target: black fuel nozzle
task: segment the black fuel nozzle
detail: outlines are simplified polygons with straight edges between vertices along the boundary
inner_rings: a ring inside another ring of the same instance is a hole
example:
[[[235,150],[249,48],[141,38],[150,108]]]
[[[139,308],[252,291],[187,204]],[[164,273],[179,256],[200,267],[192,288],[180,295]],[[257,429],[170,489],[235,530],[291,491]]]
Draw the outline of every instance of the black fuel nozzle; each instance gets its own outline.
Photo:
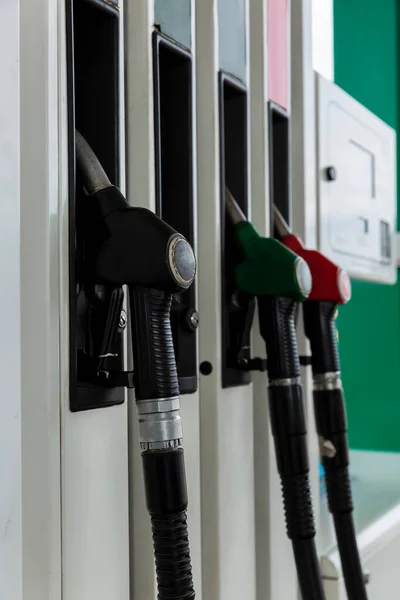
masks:
[[[187,495],[180,411],[179,389],[170,321],[171,295],[186,290],[195,279],[196,261],[192,248],[184,237],[149,210],[130,206],[119,189],[112,185],[94,152],[82,135],[76,132],[76,148],[77,164],[93,209],[93,222],[97,232],[89,232],[93,242],[89,267],[94,278],[100,282],[114,286],[127,285],[129,289],[135,393],[139,419],[139,435],[142,454],[147,505],[151,518],[159,600],[193,600],[195,596],[193,584],[187,525]]]

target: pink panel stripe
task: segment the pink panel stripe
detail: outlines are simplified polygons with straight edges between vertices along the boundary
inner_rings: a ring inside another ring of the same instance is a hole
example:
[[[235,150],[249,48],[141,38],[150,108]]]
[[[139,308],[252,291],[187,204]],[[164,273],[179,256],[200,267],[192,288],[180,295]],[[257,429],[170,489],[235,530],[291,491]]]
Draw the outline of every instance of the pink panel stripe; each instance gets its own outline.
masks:
[[[288,109],[288,31],[289,26],[288,11],[288,0],[268,0],[268,68],[269,98],[276,103],[285,109]]]

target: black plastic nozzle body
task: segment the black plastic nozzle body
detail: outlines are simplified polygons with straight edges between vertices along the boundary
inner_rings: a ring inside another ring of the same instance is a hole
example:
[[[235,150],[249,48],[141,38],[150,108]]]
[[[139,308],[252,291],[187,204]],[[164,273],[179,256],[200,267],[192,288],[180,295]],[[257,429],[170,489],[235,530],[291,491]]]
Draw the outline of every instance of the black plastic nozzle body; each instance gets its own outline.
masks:
[[[295,315],[296,303],[292,298],[269,296],[258,297],[260,332],[266,344],[269,386],[269,401],[271,425],[276,453],[278,469],[281,480],[286,520],[287,534],[292,542],[300,588],[303,600],[324,600],[325,597],[315,545],[315,528],[309,474],[306,421],[303,400],[295,325]]]
[[[89,268],[98,281],[113,285],[128,285],[129,291],[134,367],[134,381],[136,402],[171,399],[180,396],[170,322],[171,295],[187,289],[193,280],[196,268],[194,255],[188,243],[182,236],[148,209],[130,207],[117,187],[109,186],[91,194],[88,201],[93,203],[94,235]],[[147,505],[151,518],[159,600],[192,600],[196,597],[193,584],[187,525],[187,492],[183,449],[179,440],[171,440],[170,446],[153,448],[151,443],[142,445],[142,456]]]
[[[329,509],[333,516],[338,545],[347,593],[349,600],[367,600],[364,576],[357,546],[353,515],[353,505],[349,469],[349,452],[347,434],[347,423],[344,397],[340,377],[340,364],[335,323],[336,303],[328,301],[313,301],[306,301],[303,306],[305,332],[310,342],[312,355],[311,361],[314,380],[314,409],[317,433],[322,439],[331,442],[335,452],[334,456],[321,456],[324,468]]]

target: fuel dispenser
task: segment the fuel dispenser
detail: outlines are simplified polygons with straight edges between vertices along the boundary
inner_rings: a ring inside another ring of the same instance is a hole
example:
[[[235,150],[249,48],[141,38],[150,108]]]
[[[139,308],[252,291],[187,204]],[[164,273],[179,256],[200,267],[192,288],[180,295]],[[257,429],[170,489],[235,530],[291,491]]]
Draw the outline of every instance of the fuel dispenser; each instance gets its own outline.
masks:
[[[7,341],[1,360],[5,399],[1,423],[3,492],[0,499],[0,596],[24,600],[28,593],[46,600],[186,598],[272,600],[297,594],[291,556],[282,544],[276,510],[278,495],[270,466],[276,452],[283,487],[288,529],[304,598],[323,598],[314,545],[314,527],[307,470],[306,431],[294,327],[297,302],[302,302],[306,333],[311,343],[317,423],[349,596],[366,599],[353,531],[347,469],[347,441],[333,319],[335,307],[346,299],[346,291],[332,275],[332,287],[317,293],[320,278],[301,243],[289,248],[276,240],[259,237],[249,224],[257,212],[257,229],[269,236],[267,190],[286,221],[291,222],[289,130],[291,126],[287,55],[289,2],[282,0],[184,0],[143,2],[122,0],[22,0],[0,8],[5,51],[0,54],[4,77],[1,117],[6,145],[2,145],[1,185],[11,200],[2,206],[3,236],[3,332]],[[389,283],[395,280],[392,242],[395,218],[394,133],[363,112],[361,129],[358,108],[321,79],[318,83],[318,243],[330,259],[345,254],[352,275]],[[347,183],[357,186],[359,179],[343,177],[349,157],[356,156],[368,176],[362,177],[360,214],[346,214]],[[251,326],[257,305],[268,358],[254,358],[250,352]],[[265,371],[269,377],[273,441],[254,399],[264,397]],[[297,39],[302,95],[310,97],[303,50]],[[312,17],[306,2],[298,2],[292,9]],[[262,394],[252,392],[255,379],[263,380]],[[316,183],[316,177],[302,165],[303,176]],[[199,278],[195,278],[194,248],[199,258]],[[342,236],[342,213],[351,225]],[[353,144],[342,137],[351,124]],[[300,111],[315,118],[306,101]],[[302,44],[308,27],[298,24]],[[360,160],[364,147],[374,160]],[[186,518],[186,476],[190,509]],[[184,432],[186,469],[183,463],[182,428]],[[288,584],[288,595],[273,592]],[[314,277],[310,295],[309,270]],[[202,236],[196,240],[197,220]]]
[[[251,373],[244,368],[249,358],[250,330],[245,325],[255,305],[249,295],[238,292],[234,279],[234,268],[237,252],[233,239],[233,228],[225,212],[225,185],[229,186],[245,214],[250,211],[251,167],[250,72],[250,2],[246,0],[204,0],[196,3],[196,81],[198,204],[197,216],[199,233],[197,252],[198,261],[199,333],[199,376],[201,440],[202,570],[203,598],[243,598],[257,600],[255,543],[253,411]],[[257,98],[260,103],[264,100],[262,92]]]
[[[61,421],[62,587],[64,597],[77,598],[94,595],[100,598],[114,594],[124,598],[129,595],[129,518],[127,389],[133,386],[133,369],[126,355],[126,339],[128,312],[122,285],[113,285],[97,273],[95,265],[101,236],[106,237],[106,230],[95,200],[91,197],[94,192],[101,194],[106,181],[111,181],[122,191],[126,190],[125,168],[124,31],[123,2],[65,0],[59,7],[61,23],[58,27],[60,42],[60,86],[59,123],[61,155],[60,164],[62,188],[59,194],[66,199],[62,252],[63,312],[63,334],[69,338],[63,342],[62,363],[66,365],[63,390]],[[96,159],[103,165],[100,171]],[[86,142],[93,151],[87,151]]]
[[[153,0],[149,2],[127,2],[124,13],[126,40],[126,119],[127,187],[130,204],[151,210],[184,236],[197,253],[196,224],[197,186],[195,97],[196,60],[194,26],[194,0],[179,0],[172,2]],[[201,316],[197,303],[198,280],[180,294],[173,293],[171,307],[171,328],[176,360],[185,443],[185,457],[189,504],[188,523],[196,596],[201,599],[202,573],[200,501],[200,442],[198,378],[198,327]],[[156,598],[157,590],[153,574],[152,542],[145,509],[145,491],[143,483],[142,466],[136,450],[139,443],[135,410],[129,413],[130,463],[130,515],[131,593],[136,598]]]
[[[151,594],[156,595],[152,551],[146,552],[151,539],[156,563],[158,598],[195,598],[186,512],[188,498],[180,416],[180,394],[193,394],[197,388],[196,328],[198,321],[193,282],[197,265],[191,246],[194,240],[193,204],[194,200],[191,54],[153,26],[146,39],[152,48],[152,69],[154,75],[149,96],[153,100],[151,174],[144,170],[135,180],[128,169],[129,198],[136,204],[136,194],[145,179],[152,176],[154,195],[145,194],[141,206],[131,206],[123,196],[125,169],[124,6],[117,2],[67,1],[68,117],[69,137],[70,419],[79,419],[79,415],[106,411],[111,420],[116,406],[124,419],[126,430],[120,436],[128,448],[126,412],[130,413],[129,461],[133,470],[141,453],[140,477],[131,476],[130,502],[136,502],[127,556],[138,559],[134,540],[143,510],[151,514],[151,528],[139,539],[145,568],[133,569],[131,588],[141,585],[142,574]],[[138,419],[126,390],[134,390]],[[128,155],[134,164],[138,154],[128,142]],[[127,560],[121,567],[121,580],[128,577]],[[116,557],[111,557],[109,571],[118,569]],[[143,488],[142,507],[138,508],[137,498]],[[191,466],[192,482],[199,468]],[[124,488],[124,509],[129,487]],[[128,467],[123,475],[128,483]],[[125,537],[130,525],[125,521]]]
[[[237,253],[233,240],[233,228],[225,212],[225,185],[229,185],[245,213],[250,214],[249,198],[253,173],[248,146],[253,143],[254,125],[249,123],[250,81],[249,47],[254,55],[257,40],[250,42],[249,29],[255,26],[254,3],[225,1],[175,2],[166,10],[166,2],[126,2],[114,0],[67,0],[58,4],[40,0],[41,12],[23,5],[25,23],[45,21],[29,35],[21,36],[25,48],[24,69],[26,83],[33,55],[41,77],[36,91],[43,104],[36,108],[37,97],[25,82],[24,130],[36,132],[23,154],[27,165],[32,159],[32,144],[44,150],[35,156],[40,165],[37,204],[41,211],[40,193],[47,201],[42,240],[50,239],[53,256],[35,254],[43,283],[41,294],[35,281],[35,308],[47,315],[41,320],[30,319],[29,328],[39,339],[41,323],[45,334],[24,356],[25,387],[30,387],[34,366],[43,361],[34,394],[40,398],[46,381],[44,409],[50,397],[55,406],[51,413],[52,469],[62,471],[43,488],[43,496],[54,509],[56,490],[60,490],[58,539],[54,529],[47,535],[61,547],[39,571],[36,564],[30,571],[59,578],[59,591],[49,587],[43,598],[129,598],[129,584],[134,598],[156,597],[150,530],[145,509],[140,444],[172,443],[165,452],[145,446],[144,457],[149,503],[157,531],[161,509],[152,503],[161,497],[152,488],[151,462],[180,462],[179,419],[171,419],[170,439],[149,439],[160,424],[156,412],[144,411],[143,401],[154,397],[151,377],[143,384],[138,375],[157,370],[158,362],[135,371],[142,358],[136,344],[154,351],[139,318],[150,307],[163,324],[157,331],[168,343],[168,357],[172,356],[171,336],[177,361],[177,379],[171,359],[162,377],[169,380],[168,399],[146,408],[176,414],[177,381],[182,396],[190,503],[189,526],[194,569],[199,569],[195,592],[201,587],[198,398],[196,390],[196,292],[201,294],[200,318],[206,324],[200,339],[202,456],[203,546],[205,598],[256,598],[253,448],[253,422],[248,323],[255,305],[249,294],[235,294],[234,269]],[[152,280],[136,263],[123,264],[131,243],[156,244],[145,257],[154,261],[171,246],[170,240],[178,230],[195,247],[196,170],[201,171],[199,221],[210,225],[199,250],[203,267],[199,290],[166,269],[184,243],[180,242]],[[128,490],[127,392],[134,386],[142,415],[138,431],[136,407],[130,402],[130,478]],[[186,595],[193,596],[183,516],[181,526]],[[195,100],[199,117],[199,157],[194,151],[196,135],[194,117]],[[48,356],[63,372],[50,383]],[[172,294],[171,335],[168,331],[166,294]],[[199,57],[197,97],[193,93],[196,49]],[[172,230],[138,207],[150,209],[173,226]],[[59,210],[59,235],[54,242],[54,216]],[[128,491],[133,517],[128,541]],[[34,215],[24,207],[25,232],[33,230],[26,215]],[[46,422],[42,419],[40,440],[47,444]],[[133,368],[126,349],[133,346],[136,355]],[[128,237],[128,227],[140,228],[136,239]],[[172,568],[169,560],[162,565],[161,586],[165,584],[164,568]],[[47,511],[37,501],[35,506],[49,523]],[[127,574],[129,553],[133,564],[130,582]],[[60,317],[54,316],[55,286]],[[60,418],[60,440],[56,440],[57,423],[53,416]],[[37,266],[24,255],[24,268]],[[184,484],[179,508],[184,512]],[[45,454],[35,453],[38,465]],[[146,232],[153,237],[144,240],[139,236]],[[109,194],[116,200],[110,207]]]

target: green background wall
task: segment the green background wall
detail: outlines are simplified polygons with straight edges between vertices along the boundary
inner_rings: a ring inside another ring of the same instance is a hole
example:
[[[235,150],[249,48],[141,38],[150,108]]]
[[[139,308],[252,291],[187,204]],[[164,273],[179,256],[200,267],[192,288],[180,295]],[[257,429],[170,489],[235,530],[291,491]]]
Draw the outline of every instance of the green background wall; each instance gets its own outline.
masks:
[[[400,285],[385,286],[353,281],[353,297],[349,305],[340,309],[338,324],[343,379],[348,409],[350,444],[353,449],[363,449],[400,451]],[[398,27],[397,0],[334,0],[334,40],[335,82],[389,125],[398,131],[399,108],[398,104],[399,90],[397,33]]]

